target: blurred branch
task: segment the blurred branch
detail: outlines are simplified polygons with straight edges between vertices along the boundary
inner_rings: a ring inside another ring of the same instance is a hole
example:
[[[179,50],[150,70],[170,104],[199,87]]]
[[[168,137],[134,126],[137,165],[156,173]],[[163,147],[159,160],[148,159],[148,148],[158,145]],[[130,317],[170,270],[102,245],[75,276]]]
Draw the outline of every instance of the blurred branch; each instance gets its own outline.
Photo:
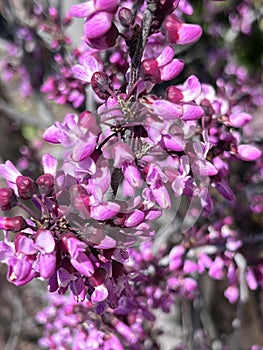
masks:
[[[15,350],[17,346],[18,340],[21,332],[23,317],[23,310],[21,300],[16,295],[12,295],[13,316],[13,320],[12,321],[8,339],[5,346],[4,350]]]
[[[8,90],[0,79],[0,112],[10,119],[14,120],[18,124],[24,124],[33,125],[41,128],[45,128],[49,126],[54,123],[55,119],[52,112],[41,94],[42,93],[37,92],[32,96],[34,100],[34,104],[37,110],[36,116],[29,113],[22,112],[12,105],[12,100],[9,95]],[[0,48],[3,43],[3,40],[0,40]]]
[[[3,102],[0,102],[0,112],[4,113],[7,117],[11,119],[17,123],[23,123],[43,128],[49,127],[51,123],[49,121],[41,119],[40,119],[38,115],[37,117],[29,114],[20,112],[18,111],[14,108],[8,105]]]

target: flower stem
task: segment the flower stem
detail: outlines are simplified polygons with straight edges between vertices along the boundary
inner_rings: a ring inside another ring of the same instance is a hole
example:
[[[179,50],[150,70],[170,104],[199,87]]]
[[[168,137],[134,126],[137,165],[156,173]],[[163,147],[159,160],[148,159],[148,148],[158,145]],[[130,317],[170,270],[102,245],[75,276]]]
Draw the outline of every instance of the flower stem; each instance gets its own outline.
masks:
[[[133,86],[137,80],[138,82],[141,61],[144,50],[148,36],[149,36],[152,20],[157,8],[157,0],[148,0],[147,2],[147,6],[144,12],[141,28],[139,36],[136,45],[135,53],[134,54],[131,61],[131,69],[129,82],[128,87],[128,94],[131,95],[130,91],[133,87],[133,96],[135,92],[135,90]]]

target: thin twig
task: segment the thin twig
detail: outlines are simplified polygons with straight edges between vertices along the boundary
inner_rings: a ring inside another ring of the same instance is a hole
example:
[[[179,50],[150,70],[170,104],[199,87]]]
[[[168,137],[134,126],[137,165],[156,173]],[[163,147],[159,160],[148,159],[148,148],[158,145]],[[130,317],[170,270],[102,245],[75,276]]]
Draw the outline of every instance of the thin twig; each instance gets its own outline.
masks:
[[[141,61],[144,50],[148,36],[149,36],[151,24],[155,13],[157,8],[157,0],[148,0],[147,2],[147,6],[143,16],[142,24],[139,37],[137,41],[136,46],[135,52],[132,58],[131,64],[130,81],[129,79],[128,91],[129,93],[129,91],[138,79],[139,75]]]
[[[23,123],[40,127],[45,128],[51,125],[50,124],[49,122],[45,120],[40,120],[39,117],[38,117],[24,113],[18,111],[14,108],[13,108],[2,102],[0,102],[0,112],[4,113],[6,116],[18,123]]]

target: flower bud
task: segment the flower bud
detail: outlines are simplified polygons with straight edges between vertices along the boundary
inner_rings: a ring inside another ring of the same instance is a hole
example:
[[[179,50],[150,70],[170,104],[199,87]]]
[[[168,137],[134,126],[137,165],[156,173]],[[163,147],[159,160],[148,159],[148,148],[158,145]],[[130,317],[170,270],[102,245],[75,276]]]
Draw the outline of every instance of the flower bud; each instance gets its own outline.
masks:
[[[153,59],[147,59],[142,62],[142,69],[145,76],[149,78],[152,82],[157,83],[161,81],[161,77],[160,72],[158,67],[158,63],[155,59],[151,58]]]
[[[17,199],[15,195],[13,190],[9,188],[1,188],[0,191],[0,209],[4,211],[9,210],[15,206],[16,206],[17,202]]]
[[[116,40],[119,34],[118,30],[115,24],[113,22],[109,30],[105,34],[95,38],[92,38],[86,37],[86,42],[91,48],[101,50],[105,50],[109,48],[114,46],[116,44]]]
[[[22,216],[17,216],[13,217],[4,217],[0,218],[0,229],[3,229],[9,231],[17,232],[23,229],[27,226],[27,224],[25,220]]]
[[[95,72],[92,76],[91,81],[91,85],[96,94],[102,99],[107,99],[110,95],[110,91],[109,93],[110,87],[110,80],[107,74],[103,72]]]
[[[16,180],[16,184],[18,188],[18,192],[20,197],[23,199],[28,199],[32,198],[33,194],[35,193],[34,182],[30,177],[22,176],[18,176]]]
[[[126,8],[127,7],[122,7],[119,12],[118,15],[119,20],[122,26],[126,28],[130,27],[133,22],[133,15],[130,9]]]
[[[175,103],[179,103],[183,98],[184,97],[182,93],[178,88],[174,86],[169,86],[166,91],[167,97],[169,101]]]
[[[40,194],[44,194],[47,195],[51,193],[53,191],[54,187],[54,179],[52,175],[50,174],[45,174],[40,176],[39,176],[36,182],[37,183]]]
[[[59,17],[58,10],[54,7],[50,7],[49,9],[49,13],[50,17],[53,21],[58,21]]]
[[[165,21],[164,19],[163,25],[165,33],[167,40],[171,43],[175,43],[181,45],[191,44],[198,40],[202,34],[202,30],[200,26],[199,25],[191,24],[184,23],[173,14],[166,16]]]
[[[250,145],[242,144],[237,147],[237,152],[236,157],[237,157],[242,160],[247,161],[254,161],[261,157],[262,156],[262,152],[256,147],[252,145]]]

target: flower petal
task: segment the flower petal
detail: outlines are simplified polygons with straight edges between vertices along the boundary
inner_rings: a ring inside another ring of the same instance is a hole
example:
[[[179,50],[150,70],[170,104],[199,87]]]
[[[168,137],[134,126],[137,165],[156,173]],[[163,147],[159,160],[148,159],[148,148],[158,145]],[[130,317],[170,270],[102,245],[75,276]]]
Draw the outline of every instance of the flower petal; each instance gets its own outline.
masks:
[[[247,145],[243,144],[238,146],[237,151],[238,152],[236,156],[240,159],[246,161],[252,161],[256,160],[261,157],[262,153],[257,147],[251,145]]]
[[[174,56],[174,50],[171,46],[167,46],[162,52],[156,59],[157,63],[158,61],[158,66],[161,67],[166,65],[170,62],[171,62]]]
[[[80,273],[87,277],[88,277],[92,276],[94,272],[94,268],[92,262],[84,252],[79,252],[79,253],[76,259],[72,258],[70,261],[73,267]]]
[[[97,205],[90,208],[90,215],[93,219],[102,221],[107,220],[115,216],[119,211],[120,210],[120,206],[116,203],[112,202],[107,202],[109,203],[101,204]]]
[[[54,251],[55,247],[55,243],[52,232],[48,230],[38,230],[35,241],[35,243],[38,249],[43,253],[50,253]]]
[[[47,254],[40,254],[39,259],[39,268],[40,276],[46,279],[51,277],[53,274],[55,270],[56,266],[56,253],[49,253]]]
[[[91,302],[94,303],[101,302],[105,300],[108,296],[108,290],[104,284],[102,284],[100,285],[95,287],[95,289],[92,294],[91,297]]]
[[[95,6],[93,1],[88,1],[81,4],[77,4],[72,6],[70,10],[70,15],[71,15],[78,18],[82,18],[87,17],[93,14],[96,10]]]
[[[164,81],[168,81],[173,79],[179,75],[183,69],[184,67],[184,62],[181,60],[177,59],[173,59],[170,63],[160,68],[161,78]]]
[[[52,177],[55,177],[58,163],[56,159],[52,156],[49,154],[44,154],[42,157],[42,164],[44,171],[45,174],[50,174],[54,176]]]

